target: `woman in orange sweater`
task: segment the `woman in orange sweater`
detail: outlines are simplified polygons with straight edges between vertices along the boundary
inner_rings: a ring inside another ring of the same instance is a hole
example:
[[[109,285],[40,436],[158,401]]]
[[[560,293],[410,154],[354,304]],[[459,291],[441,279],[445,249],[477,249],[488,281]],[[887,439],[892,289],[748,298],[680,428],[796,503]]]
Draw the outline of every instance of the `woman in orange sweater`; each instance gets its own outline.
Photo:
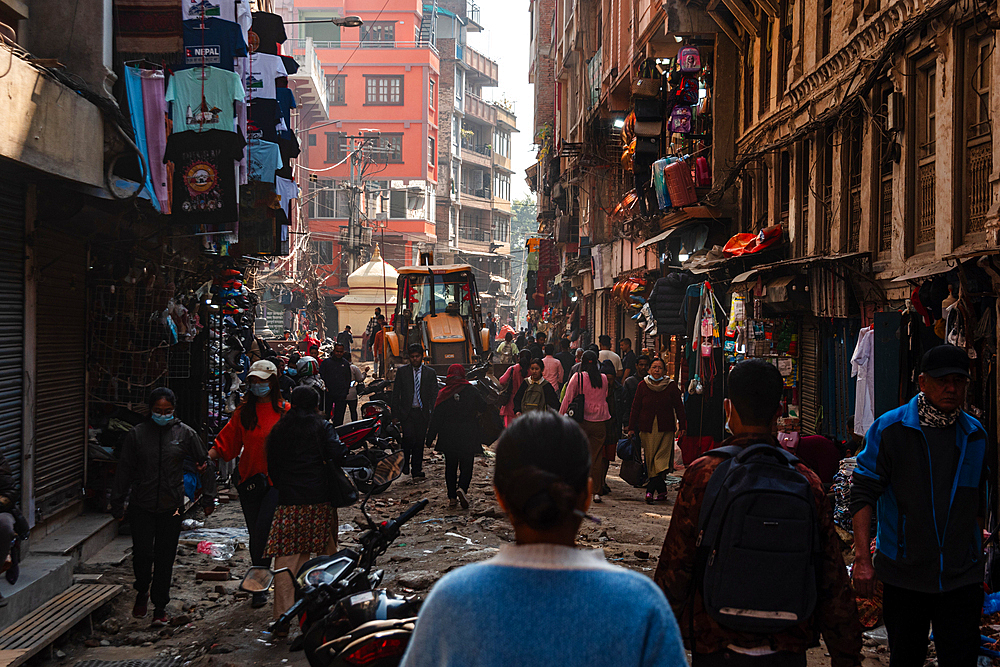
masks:
[[[272,429],[289,407],[281,395],[276,366],[271,361],[261,360],[252,365],[247,378],[250,388],[240,406],[216,437],[213,446],[208,453],[211,459],[229,461],[239,456],[238,474],[240,481],[237,487],[249,534],[249,548],[253,566],[269,566],[271,559],[264,556],[272,521],[278,502],[278,494],[268,479],[265,443]],[[267,605],[267,592],[253,593],[251,606],[257,608]]]

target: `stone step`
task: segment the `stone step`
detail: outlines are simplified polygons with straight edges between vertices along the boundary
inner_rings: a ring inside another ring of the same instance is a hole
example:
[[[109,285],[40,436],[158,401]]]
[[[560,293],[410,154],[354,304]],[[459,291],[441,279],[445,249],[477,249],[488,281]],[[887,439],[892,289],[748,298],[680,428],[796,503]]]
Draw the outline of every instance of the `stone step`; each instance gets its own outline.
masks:
[[[75,564],[90,559],[117,536],[117,523],[109,514],[81,514],[49,534],[36,541],[29,538],[27,546],[30,555],[70,557]]]
[[[36,555],[25,559],[20,566],[20,575],[16,584],[12,586],[0,575],[0,592],[7,601],[7,605],[0,608],[0,628],[6,627],[58,595],[73,583],[74,560],[67,556],[42,556]]]

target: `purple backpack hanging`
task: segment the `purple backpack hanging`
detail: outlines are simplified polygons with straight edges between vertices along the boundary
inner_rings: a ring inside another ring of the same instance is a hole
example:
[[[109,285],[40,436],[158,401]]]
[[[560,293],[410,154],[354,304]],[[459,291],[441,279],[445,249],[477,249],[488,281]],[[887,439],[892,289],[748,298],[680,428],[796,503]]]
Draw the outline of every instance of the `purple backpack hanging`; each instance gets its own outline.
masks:
[[[685,46],[679,50],[677,61],[680,71],[686,73],[699,73],[701,70],[700,53],[697,47],[691,46]]]
[[[692,126],[692,111],[691,107],[687,107],[675,106],[671,112],[668,128],[669,132],[683,134],[691,132]]]

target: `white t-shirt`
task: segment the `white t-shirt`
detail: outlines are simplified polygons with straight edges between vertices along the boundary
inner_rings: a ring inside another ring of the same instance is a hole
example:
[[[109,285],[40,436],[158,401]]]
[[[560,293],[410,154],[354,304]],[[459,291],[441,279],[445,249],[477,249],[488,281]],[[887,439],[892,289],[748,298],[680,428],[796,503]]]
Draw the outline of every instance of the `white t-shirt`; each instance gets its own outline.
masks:
[[[287,73],[280,56],[261,53],[254,53],[251,57],[251,71],[247,81],[246,89],[250,99],[276,99],[276,93],[275,78],[286,77]]]
[[[246,39],[248,30],[252,24],[252,16],[248,0],[182,0],[182,20],[197,20],[203,18],[217,18],[228,21],[239,23]]]
[[[610,360],[614,366],[617,373],[621,373],[623,370],[623,366],[619,355],[610,350],[599,350],[599,362],[603,362],[606,360]]]
[[[287,215],[289,215],[290,200],[299,198],[300,194],[299,186],[292,180],[276,176],[275,181],[275,189],[280,199],[280,205]]]

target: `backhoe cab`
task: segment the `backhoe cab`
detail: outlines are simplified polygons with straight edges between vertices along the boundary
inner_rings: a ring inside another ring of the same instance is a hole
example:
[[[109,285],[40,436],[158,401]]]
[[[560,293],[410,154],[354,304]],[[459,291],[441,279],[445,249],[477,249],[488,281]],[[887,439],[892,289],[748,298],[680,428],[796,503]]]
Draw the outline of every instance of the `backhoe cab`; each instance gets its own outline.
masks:
[[[489,350],[489,330],[483,326],[479,296],[472,268],[468,265],[436,265],[406,266],[399,269],[396,308],[391,327],[387,327],[385,338],[385,356],[390,374],[396,366],[407,362],[406,349],[412,343],[420,343],[426,351],[426,360],[440,376],[446,374],[448,365],[459,363],[468,367]]]

